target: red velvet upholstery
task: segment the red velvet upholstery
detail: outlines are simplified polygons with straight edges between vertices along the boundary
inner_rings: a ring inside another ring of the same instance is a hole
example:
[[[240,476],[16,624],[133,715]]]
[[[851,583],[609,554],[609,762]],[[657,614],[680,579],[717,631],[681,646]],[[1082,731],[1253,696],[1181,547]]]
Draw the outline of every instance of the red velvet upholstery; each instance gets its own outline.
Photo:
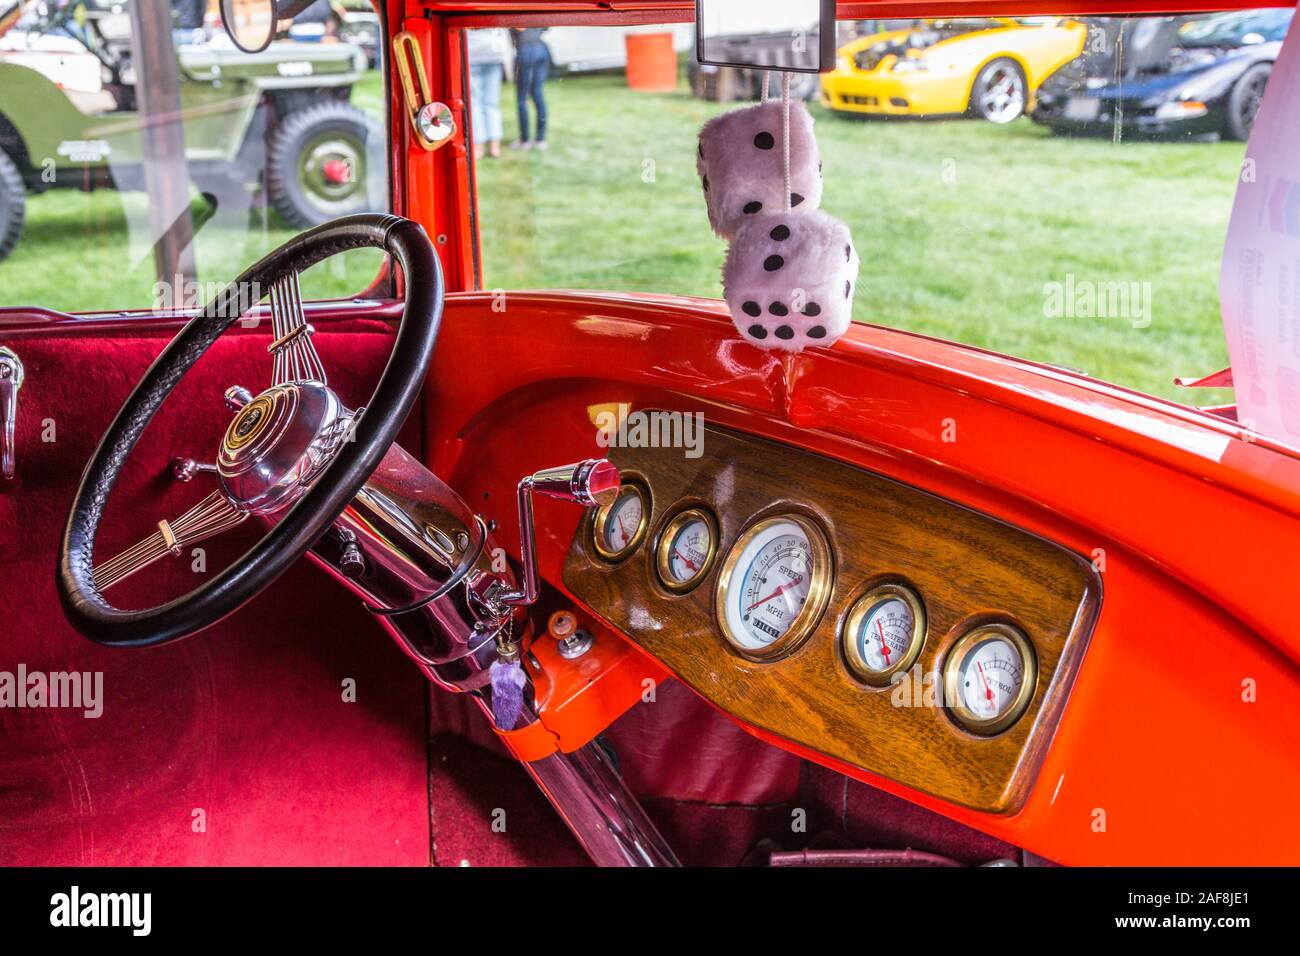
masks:
[[[74,485],[102,431],[138,377],[168,339],[164,335],[68,335],[10,340],[28,371],[19,411],[18,479],[0,492],[0,526],[8,530],[0,565],[0,669],[103,671],[104,712],[97,720],[69,710],[0,709],[0,864],[428,864],[430,850],[422,678],[355,601],[311,566],[298,566],[242,611],[190,641],[152,650],[107,650],[73,633],[62,617],[53,585],[58,543]],[[212,489],[206,475],[185,486],[165,477],[167,464],[177,454],[210,461],[229,417],[220,395],[232,383],[257,391],[270,383],[265,334],[224,336],[181,385],[147,433],[111,501],[98,554],[105,557],[152,530],[158,518],[177,514]],[[364,400],[387,355],[392,333],[380,322],[328,330],[316,338],[333,382],[350,401]],[[114,595],[140,601],[179,594],[200,581],[184,557]],[[209,548],[208,573],[219,570],[239,538]],[[356,680],[357,703],[344,703],[341,683]],[[238,530],[246,545],[254,529],[247,524]],[[55,441],[41,441],[50,420]]]
[[[682,684],[672,680],[657,687],[655,704],[634,707],[609,729],[605,737],[620,756],[620,766],[631,789],[644,797],[716,804],[767,805],[790,801],[799,787],[801,759],[765,743],[721,715]]]

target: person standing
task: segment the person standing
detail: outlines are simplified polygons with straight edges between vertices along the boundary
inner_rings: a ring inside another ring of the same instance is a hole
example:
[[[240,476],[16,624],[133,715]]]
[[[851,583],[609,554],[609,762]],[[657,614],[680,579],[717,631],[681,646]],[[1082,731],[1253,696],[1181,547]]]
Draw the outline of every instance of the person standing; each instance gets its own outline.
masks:
[[[172,0],[173,30],[173,39],[176,47],[201,44],[206,41],[204,32],[206,5],[205,0]]]
[[[519,118],[520,139],[513,146],[523,149],[547,149],[547,109],[544,90],[550,64],[550,51],[542,36],[547,28],[514,28],[511,33],[516,52],[517,97]],[[537,115],[535,136],[530,135],[529,98],[533,102]]]
[[[484,153],[493,158],[500,157],[503,132],[500,98],[508,42],[506,29],[489,28],[468,31],[467,50],[469,65],[471,108],[471,130],[475,158],[482,158]]]

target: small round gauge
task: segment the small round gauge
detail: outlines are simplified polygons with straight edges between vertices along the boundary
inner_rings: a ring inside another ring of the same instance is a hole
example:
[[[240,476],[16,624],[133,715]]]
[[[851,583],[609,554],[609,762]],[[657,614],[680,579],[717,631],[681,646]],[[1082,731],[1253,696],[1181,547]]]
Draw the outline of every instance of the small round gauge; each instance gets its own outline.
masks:
[[[944,702],[958,723],[971,732],[983,735],[997,734],[1013,725],[1024,713],[1033,695],[1037,669],[1034,652],[1028,640],[1019,630],[1004,624],[992,624],[977,628],[960,639],[946,656],[943,674]]]
[[[753,660],[768,660],[790,652],[811,634],[829,599],[832,575],[830,550],[822,531],[810,521],[798,515],[784,515],[761,520],[745,530],[730,550],[718,580],[714,603],[723,635],[740,654]]]
[[[619,561],[631,554],[641,543],[644,538],[650,512],[648,496],[638,484],[624,484],[613,502],[598,509],[593,522],[593,544],[598,554],[607,561]]]
[[[846,618],[841,637],[846,662],[856,676],[867,683],[877,686],[887,686],[895,674],[906,671],[913,665],[924,643],[926,628],[926,618],[923,605],[914,591],[901,584],[887,583],[872,588],[855,603]]]
[[[656,556],[656,565],[661,583],[668,589],[677,593],[684,593],[697,586],[711,568],[717,553],[717,529],[715,521],[711,515],[699,508],[689,508],[674,516],[660,536]]]

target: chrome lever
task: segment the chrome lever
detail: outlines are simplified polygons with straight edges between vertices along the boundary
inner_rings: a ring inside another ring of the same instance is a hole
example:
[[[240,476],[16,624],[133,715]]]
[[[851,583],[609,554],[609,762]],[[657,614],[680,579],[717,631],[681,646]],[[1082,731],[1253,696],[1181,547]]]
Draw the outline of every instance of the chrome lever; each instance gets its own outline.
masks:
[[[591,508],[608,503],[616,497],[621,484],[621,476],[616,466],[604,459],[589,459],[575,464],[542,470],[520,481],[517,491],[523,570],[523,589],[495,597],[499,604],[511,607],[531,605],[537,600],[539,590],[536,553],[536,540],[532,497],[537,494]]]
[[[253,400],[253,395],[249,390],[241,386],[232,386],[224,392],[223,399],[226,406],[230,411],[239,411],[247,405]]]
[[[23,365],[17,354],[7,347],[0,346],[0,417],[3,421],[3,431],[0,435],[0,475],[5,480],[12,480],[16,473],[15,444],[16,417],[19,393],[24,381],[24,370]]]
[[[196,474],[217,474],[217,465],[199,462],[191,458],[175,458],[171,464],[171,472],[174,479],[180,482],[191,482]]]

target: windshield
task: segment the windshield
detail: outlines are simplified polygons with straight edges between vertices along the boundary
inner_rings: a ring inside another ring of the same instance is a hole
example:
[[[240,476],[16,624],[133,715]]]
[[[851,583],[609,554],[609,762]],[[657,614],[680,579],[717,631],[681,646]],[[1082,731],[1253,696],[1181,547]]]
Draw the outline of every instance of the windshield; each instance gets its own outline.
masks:
[[[838,67],[822,77],[795,76],[793,90],[812,114],[824,166],[823,209],[848,224],[862,261],[852,315],[856,321],[922,333],[1072,370],[1192,406],[1231,401],[1231,391],[1181,389],[1174,379],[1210,374],[1229,364],[1217,295],[1222,249],[1249,132],[1270,68],[1268,63],[1206,47],[1194,72],[1172,49],[1182,27],[1193,40],[1284,28],[1290,10],[1216,16],[1127,18],[1048,18],[1028,27],[952,37],[942,70],[900,57],[861,57],[862,40],[883,34],[996,24],[993,18],[840,21]],[[726,245],[711,232],[696,162],[698,131],[711,117],[757,102],[762,74],[693,64],[691,28],[681,25],[603,28],[556,25],[528,36],[471,31],[466,69],[472,102],[482,288],[567,289],[683,294],[719,299]]]

